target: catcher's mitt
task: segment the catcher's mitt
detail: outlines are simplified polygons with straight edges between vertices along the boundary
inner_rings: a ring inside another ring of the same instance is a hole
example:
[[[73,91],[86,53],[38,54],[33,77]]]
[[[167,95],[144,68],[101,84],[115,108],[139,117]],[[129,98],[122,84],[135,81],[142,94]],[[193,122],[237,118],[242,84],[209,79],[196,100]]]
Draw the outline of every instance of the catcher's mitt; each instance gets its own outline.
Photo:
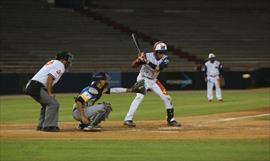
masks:
[[[144,94],[145,95],[146,94],[146,90],[144,80],[141,80],[137,82],[131,87],[132,92]]]

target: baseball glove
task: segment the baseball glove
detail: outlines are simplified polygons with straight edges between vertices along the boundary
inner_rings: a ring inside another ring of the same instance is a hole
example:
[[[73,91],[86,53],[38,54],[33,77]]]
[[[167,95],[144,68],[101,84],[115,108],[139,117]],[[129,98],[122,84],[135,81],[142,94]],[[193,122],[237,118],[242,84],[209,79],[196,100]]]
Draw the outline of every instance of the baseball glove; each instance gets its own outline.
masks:
[[[146,90],[144,80],[141,80],[137,82],[131,87],[131,91],[136,93],[140,93],[145,95],[146,94]]]

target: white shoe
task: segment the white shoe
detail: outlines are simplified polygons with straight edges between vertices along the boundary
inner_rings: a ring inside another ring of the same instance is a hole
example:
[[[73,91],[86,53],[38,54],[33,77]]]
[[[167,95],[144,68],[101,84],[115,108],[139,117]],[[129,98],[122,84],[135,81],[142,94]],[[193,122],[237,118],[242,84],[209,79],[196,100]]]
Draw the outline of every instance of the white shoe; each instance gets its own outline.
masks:
[[[127,120],[125,121],[124,121],[123,125],[130,128],[136,127],[136,124],[131,120]]]
[[[83,130],[84,131],[96,132],[101,131],[101,128],[99,127],[95,127],[91,125],[84,127]]]

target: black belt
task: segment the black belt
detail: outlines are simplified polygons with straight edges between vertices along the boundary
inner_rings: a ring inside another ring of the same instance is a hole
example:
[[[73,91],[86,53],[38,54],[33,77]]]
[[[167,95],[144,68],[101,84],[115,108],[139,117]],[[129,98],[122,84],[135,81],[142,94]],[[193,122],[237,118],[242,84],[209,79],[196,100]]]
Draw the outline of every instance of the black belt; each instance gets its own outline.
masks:
[[[151,78],[146,76],[142,76],[142,77],[152,80],[156,79],[155,78]]]
[[[31,85],[36,86],[37,86],[41,88],[46,91],[48,91],[46,87],[40,82],[35,80],[31,80],[30,84],[29,85],[33,84]]]
[[[43,84],[38,81],[34,80],[31,80],[29,84],[30,85],[36,86],[45,87]]]
[[[35,80],[31,80],[27,86],[24,91],[25,93],[26,94],[31,95],[31,96],[39,98],[40,96],[40,89],[44,89],[43,90],[47,91],[47,90],[43,84]]]

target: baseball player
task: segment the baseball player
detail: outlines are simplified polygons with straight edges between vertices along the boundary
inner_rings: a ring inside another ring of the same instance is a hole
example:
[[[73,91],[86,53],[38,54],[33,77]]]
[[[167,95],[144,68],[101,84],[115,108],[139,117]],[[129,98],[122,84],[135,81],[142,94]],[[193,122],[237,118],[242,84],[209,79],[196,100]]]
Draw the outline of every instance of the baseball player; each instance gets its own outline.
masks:
[[[78,128],[85,131],[99,131],[100,129],[98,126],[98,124],[106,119],[112,110],[111,104],[109,103],[105,103],[105,102],[95,105],[94,105],[96,101],[100,99],[103,93],[109,94],[110,93],[117,93],[132,92],[145,94],[145,91],[144,82],[142,81],[136,83],[130,88],[110,88],[108,87],[108,83],[110,79],[109,75],[103,72],[99,72],[101,73],[98,73],[93,76],[91,84],[82,90],[80,94],[76,97],[75,102],[73,106],[73,110],[72,114],[74,119],[81,122]]]
[[[37,130],[41,131],[52,132],[57,132],[60,130],[58,126],[58,118],[59,104],[57,100],[55,98],[52,89],[54,85],[58,82],[64,72],[71,66],[71,62],[73,58],[72,54],[68,52],[61,52],[56,55],[55,60],[51,60],[46,63],[29,81],[26,86],[24,90],[25,94],[29,95],[33,98],[39,103],[41,104],[41,107],[39,120],[37,128]]]
[[[207,82],[207,93],[208,101],[211,102],[212,102],[213,98],[213,89],[215,85],[216,92],[216,96],[217,100],[222,101],[223,101],[222,95],[221,92],[221,85],[220,80],[222,76],[222,64],[218,61],[215,59],[215,55],[212,53],[210,53],[208,57],[208,60],[204,65],[203,69],[205,77],[205,81]]]
[[[137,81],[144,80],[146,90],[151,90],[160,97],[163,102],[167,112],[167,125],[170,126],[181,126],[174,118],[174,109],[172,104],[172,100],[168,93],[164,87],[157,78],[160,72],[167,67],[169,63],[169,59],[167,55],[166,56],[167,49],[167,45],[163,42],[159,41],[154,44],[153,48],[153,52],[144,53],[140,53],[137,59],[133,60],[132,67],[135,68],[141,65],[142,65],[140,71],[139,75],[137,77]],[[136,127],[136,125],[133,121],[133,118],[136,111],[138,107],[143,100],[144,96],[145,95],[141,93],[137,93],[135,98],[132,103],[131,102],[130,108],[124,120],[124,126],[129,127]]]

